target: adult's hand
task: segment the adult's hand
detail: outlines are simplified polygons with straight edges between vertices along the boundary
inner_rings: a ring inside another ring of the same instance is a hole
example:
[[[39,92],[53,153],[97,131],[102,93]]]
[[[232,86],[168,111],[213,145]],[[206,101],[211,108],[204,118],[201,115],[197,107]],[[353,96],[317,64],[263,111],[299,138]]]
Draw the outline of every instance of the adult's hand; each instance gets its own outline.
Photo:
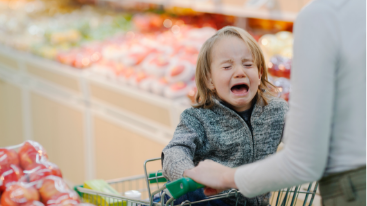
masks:
[[[206,186],[204,190],[204,194],[208,196],[217,194],[227,189],[234,188],[238,189],[234,181],[234,176],[236,169],[230,168],[222,165],[211,160],[206,160],[199,163],[197,167],[185,171],[183,175],[192,179],[197,182],[202,184]]]

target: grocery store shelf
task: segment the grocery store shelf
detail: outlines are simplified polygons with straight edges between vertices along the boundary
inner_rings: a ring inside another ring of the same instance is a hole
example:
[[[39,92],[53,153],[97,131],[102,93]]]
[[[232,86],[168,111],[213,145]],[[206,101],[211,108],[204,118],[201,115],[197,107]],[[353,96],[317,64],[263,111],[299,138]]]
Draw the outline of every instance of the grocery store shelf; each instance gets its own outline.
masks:
[[[29,53],[18,51],[9,47],[5,46],[0,46],[0,62],[1,64],[9,69],[19,71],[20,69],[20,64],[25,64],[25,66],[30,66],[28,65],[36,66],[36,67],[53,71],[59,74],[68,75],[66,76],[72,77],[79,78],[84,71],[75,69],[68,66],[57,63],[54,61],[36,56]],[[6,59],[5,64],[4,63],[4,59],[5,61]]]
[[[174,100],[155,95],[150,93],[130,86],[119,84],[103,77],[94,74],[86,70],[80,70],[52,61],[4,47],[0,45],[0,58],[9,60],[6,62],[0,61],[0,78],[30,91],[34,91],[57,101],[76,107],[82,107],[105,117],[110,116],[112,119],[136,125],[129,127],[136,131],[141,130],[146,130],[145,135],[150,138],[157,136],[159,142],[167,142],[172,136],[174,129],[178,123],[180,113],[189,106],[181,103],[184,100]],[[131,105],[125,105],[119,106],[123,103],[127,102]],[[136,105],[141,105],[149,108],[140,108]],[[16,64],[5,64],[9,62],[16,62]],[[95,87],[99,89],[97,94]],[[11,66],[17,66],[15,69]],[[139,112],[145,109],[145,112]],[[106,98],[106,94],[110,94]]]
[[[100,2],[110,2],[117,3],[122,5],[126,5],[137,2],[157,4],[162,5],[166,7],[180,7],[193,9],[194,11],[201,12],[213,13],[236,16],[239,17],[255,18],[276,20],[289,21],[294,21],[296,17],[298,12],[309,0],[295,0],[292,4],[291,9],[285,8],[280,8],[279,4],[284,4],[283,0],[249,0],[245,1],[235,0],[184,0],[186,1],[178,0],[110,0],[97,0]]]
[[[173,132],[163,130],[146,123],[146,122],[137,121],[129,116],[125,115],[122,113],[115,110],[103,109],[93,109],[92,115],[100,117],[116,124],[122,127],[132,131],[135,133],[162,144],[165,145],[171,140],[173,133]]]
[[[39,78],[35,77],[27,76],[23,73],[13,72],[5,67],[0,63],[0,79],[7,82],[18,86],[22,88],[26,88],[28,90],[48,97],[56,101],[64,103],[77,108],[82,109],[82,104],[79,102],[82,102],[79,96],[72,92],[67,89],[63,88]]]
[[[162,97],[142,90],[131,86],[119,84],[119,83],[111,81],[106,78],[105,78],[91,73],[86,76],[86,78],[90,81],[106,88],[109,89],[117,91],[123,94],[125,94],[143,101],[149,101],[149,103],[163,107],[168,107],[172,106],[173,102],[173,100]]]

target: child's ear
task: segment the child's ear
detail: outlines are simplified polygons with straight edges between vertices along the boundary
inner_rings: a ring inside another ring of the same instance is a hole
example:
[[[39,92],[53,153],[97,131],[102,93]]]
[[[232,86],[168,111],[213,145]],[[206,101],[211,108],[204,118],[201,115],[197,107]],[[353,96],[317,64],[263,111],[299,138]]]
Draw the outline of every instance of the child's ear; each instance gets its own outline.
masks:
[[[210,90],[214,90],[215,88],[215,87],[212,80],[211,76],[207,79],[207,83],[206,83],[208,87]]]

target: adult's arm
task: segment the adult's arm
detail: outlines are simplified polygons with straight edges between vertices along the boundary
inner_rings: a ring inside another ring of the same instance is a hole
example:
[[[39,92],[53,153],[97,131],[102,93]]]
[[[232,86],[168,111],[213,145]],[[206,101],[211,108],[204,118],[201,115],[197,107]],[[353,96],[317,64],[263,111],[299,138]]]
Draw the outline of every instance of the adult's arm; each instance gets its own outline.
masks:
[[[284,135],[284,149],[280,152],[264,160],[240,167],[236,171],[234,177],[235,182],[241,193],[248,197],[252,197],[266,192],[301,184],[317,180],[323,175],[327,162],[331,132],[333,112],[333,104],[335,88],[335,76],[338,57],[338,40],[339,28],[336,22],[338,18],[336,13],[331,5],[326,5],[322,2],[315,1],[302,10],[296,20],[294,31],[295,36],[293,66],[291,76],[291,82],[292,88],[290,99],[290,109],[286,121]]]

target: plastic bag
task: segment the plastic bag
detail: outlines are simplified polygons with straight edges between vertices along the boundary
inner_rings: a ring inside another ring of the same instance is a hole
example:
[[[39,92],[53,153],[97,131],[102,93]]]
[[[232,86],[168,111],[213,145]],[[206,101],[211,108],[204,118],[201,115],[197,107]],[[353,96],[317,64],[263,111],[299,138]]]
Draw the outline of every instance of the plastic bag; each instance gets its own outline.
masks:
[[[48,160],[48,156],[46,151],[38,142],[32,141],[27,141],[23,143],[23,144],[20,148],[18,154],[20,162],[20,166],[24,169],[35,163],[37,163],[41,161],[45,161]]]
[[[0,148],[0,165],[9,164],[13,164],[19,166],[20,166],[19,158],[17,153],[16,151],[12,149]]]
[[[5,148],[0,148],[0,196],[1,206],[53,206],[75,206],[80,204],[80,199],[76,192],[75,192],[68,187],[62,178],[62,174],[60,168],[55,164],[48,161],[48,156],[46,150],[38,143],[30,140],[18,145],[12,146]]]
[[[0,165],[0,191],[3,192],[5,191],[8,184],[14,182],[18,182],[24,175],[24,174],[21,168],[16,165],[12,164],[3,164],[5,165]]]
[[[29,206],[32,205],[43,206],[43,204],[39,202],[38,201],[40,200],[40,196],[37,190],[30,184],[25,183],[21,182],[14,182],[10,184],[2,195],[1,200],[1,205],[4,206],[16,206],[25,205]],[[36,203],[33,201],[37,201],[37,202]]]
[[[38,184],[39,191],[41,196],[42,202],[47,205],[51,205],[60,204],[63,202],[68,201],[70,204],[70,200],[76,204],[80,203],[79,198],[79,197],[76,192],[70,190],[63,180],[62,178],[55,176],[48,176],[43,179],[42,184],[42,185]]]

